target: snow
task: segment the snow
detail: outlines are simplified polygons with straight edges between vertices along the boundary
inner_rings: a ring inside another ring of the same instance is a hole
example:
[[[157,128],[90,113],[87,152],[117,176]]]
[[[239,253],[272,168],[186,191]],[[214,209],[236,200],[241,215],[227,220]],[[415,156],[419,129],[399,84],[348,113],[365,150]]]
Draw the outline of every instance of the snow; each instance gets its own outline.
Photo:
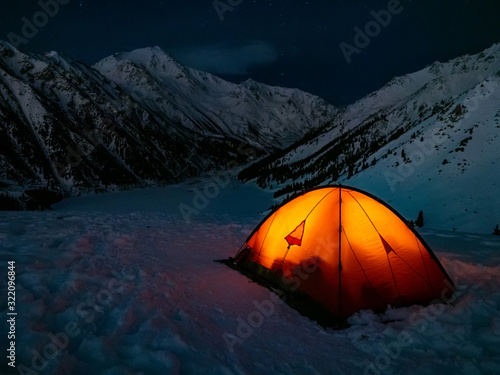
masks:
[[[367,189],[392,204],[406,217],[414,220],[419,210],[424,210],[424,219],[428,215],[430,225],[435,228],[487,233],[491,233],[500,218],[497,210],[492,208],[498,203],[495,197],[500,180],[500,175],[494,171],[499,161],[498,149],[500,129],[496,123],[498,109],[500,80],[492,77],[487,84],[480,83],[472,90],[457,100],[457,104],[476,103],[459,121],[450,123],[445,122],[425,121],[420,128],[424,142],[410,139],[411,130],[395,142],[403,144],[395,148],[393,143],[381,149],[376,155],[378,162],[375,168],[369,168],[344,183]],[[379,159],[388,148],[396,152],[396,156],[385,159]],[[403,149],[412,161],[408,164],[403,164],[400,154]],[[468,137],[472,138],[462,147],[461,142]],[[401,164],[398,168],[394,167],[395,159]],[[456,107],[454,103],[446,116]],[[449,164],[443,165],[445,158]],[[489,97],[484,97],[489,91]]]
[[[275,165],[290,167],[292,174],[283,177],[278,167],[272,168],[269,184],[277,190],[297,182],[322,181],[321,184],[339,183],[364,189],[392,205],[408,220],[415,220],[421,209],[428,225],[436,229],[488,233],[500,222],[497,194],[500,178],[498,171],[500,139],[500,43],[476,55],[460,57],[445,63],[435,63],[417,72],[395,78],[383,87],[340,111],[318,135],[311,139],[303,139],[301,143],[274,161]],[[347,164],[359,170],[350,178]],[[268,169],[262,169],[261,180],[267,177]],[[340,177],[333,176],[330,167],[335,167]],[[397,131],[404,132],[393,139],[392,135]],[[372,150],[367,144],[377,142]],[[402,150],[408,157],[403,160]]]
[[[169,118],[181,122],[184,127],[196,131],[203,131],[209,134],[223,134],[243,139],[250,143],[257,137],[259,141],[256,145],[272,148],[279,146],[286,147],[305,134],[307,130],[323,124],[331,118],[337,109],[316,96],[295,89],[274,87],[248,80],[239,84],[227,82],[211,74],[182,66],[166,52],[158,47],[153,47],[115,54],[100,61],[93,66],[97,70],[156,113],[168,114]]]
[[[453,303],[390,309],[380,315],[365,310],[349,318],[350,327],[342,330],[325,329],[292,309],[265,288],[249,281],[246,277],[214,260],[233,256],[273,201],[271,195],[251,185],[232,182],[207,196],[213,179],[201,179],[170,187],[121,192],[67,199],[46,212],[0,212],[0,256],[5,269],[7,260],[16,260],[17,316],[16,337],[17,363],[26,373],[55,374],[380,374],[500,374],[500,238],[492,235],[436,230],[425,227],[421,232],[458,287]],[[184,220],[179,209],[181,203],[195,208],[195,194],[204,194],[209,202],[188,220]],[[0,331],[7,332],[6,320],[1,318]],[[2,294],[6,292],[6,278],[1,277]],[[7,304],[1,303],[1,315],[6,316]]]

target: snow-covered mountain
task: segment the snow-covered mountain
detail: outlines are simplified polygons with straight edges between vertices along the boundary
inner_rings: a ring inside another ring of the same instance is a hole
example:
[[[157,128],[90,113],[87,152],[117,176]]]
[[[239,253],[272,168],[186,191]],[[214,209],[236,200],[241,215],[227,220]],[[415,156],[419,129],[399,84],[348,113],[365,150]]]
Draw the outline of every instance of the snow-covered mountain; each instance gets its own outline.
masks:
[[[239,85],[226,82],[212,75],[183,67],[159,48],[149,48],[112,56],[91,67],[53,52],[42,55],[22,53],[6,42],[0,42],[0,188],[11,191],[20,186],[65,191],[104,190],[111,186],[134,186],[176,181],[213,169],[224,168],[230,162],[245,163],[248,156],[255,156],[287,146],[309,130],[326,122],[336,112],[335,108],[319,98],[298,90],[266,86],[253,81],[246,81]]]
[[[340,111],[331,122],[313,136],[309,134],[288,149],[274,154],[258,162],[241,172],[240,177],[244,180],[256,178],[260,185],[274,188],[278,196],[312,186],[334,182],[364,188],[396,206],[409,219],[415,219],[421,209],[424,213],[424,220],[430,226],[436,228],[491,232],[495,224],[500,222],[498,194],[500,187],[500,45],[495,45],[476,55],[459,57],[446,63],[437,62],[418,72],[395,78],[382,88]]]
[[[213,75],[183,66],[158,47],[137,50],[127,53],[118,53],[97,63],[93,66],[107,78],[116,83],[125,91],[131,93],[134,99],[144,104],[150,112],[166,116],[195,132],[218,134],[243,139],[256,146],[271,149],[286,147],[302,136],[308,129],[313,128],[329,120],[336,112],[335,108],[327,104],[324,100],[300,90],[268,86],[250,79],[238,85],[223,80]]]

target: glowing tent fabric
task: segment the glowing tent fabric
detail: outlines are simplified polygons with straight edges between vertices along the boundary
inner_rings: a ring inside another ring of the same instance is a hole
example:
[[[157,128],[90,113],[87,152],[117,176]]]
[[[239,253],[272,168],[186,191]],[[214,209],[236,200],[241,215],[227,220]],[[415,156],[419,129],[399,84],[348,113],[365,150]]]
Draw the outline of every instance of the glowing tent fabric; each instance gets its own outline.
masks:
[[[344,318],[362,309],[384,310],[388,305],[400,306],[418,303],[426,304],[435,299],[443,299],[450,296],[454,287],[449,277],[431,250],[419,235],[405,223],[404,219],[386,204],[369,194],[358,189],[341,186],[328,186],[310,190],[281,206],[264,219],[249,237],[235,259],[236,266],[252,272],[284,289],[297,290],[324,306],[337,317]]]

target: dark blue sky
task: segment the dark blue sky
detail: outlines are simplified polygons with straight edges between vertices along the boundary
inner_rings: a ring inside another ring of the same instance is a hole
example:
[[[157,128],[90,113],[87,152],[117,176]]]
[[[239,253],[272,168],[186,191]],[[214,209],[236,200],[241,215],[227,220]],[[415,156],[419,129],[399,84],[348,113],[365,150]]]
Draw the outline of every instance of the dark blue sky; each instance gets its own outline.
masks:
[[[19,48],[25,51],[41,52],[55,50],[90,64],[116,52],[158,45],[188,66],[211,71],[228,80],[236,82],[251,78],[268,84],[299,88],[320,96],[337,105],[348,104],[379,88],[393,77],[418,70],[437,60],[443,61],[468,53],[476,53],[500,41],[500,0],[456,0],[414,1],[402,0],[397,8],[397,1],[341,0],[301,1],[219,0],[219,7],[227,6],[222,19],[215,9],[213,0],[79,0],[60,0],[58,11],[53,4],[58,0],[41,0],[41,3],[52,4],[48,9],[54,13],[44,18],[43,9],[37,0],[2,0],[0,4],[0,39],[8,40],[10,32],[24,38]],[[372,13],[388,9],[388,3],[398,10],[386,26],[376,26]],[[366,47],[359,48],[354,44],[355,26],[363,30],[368,25],[373,36]],[[24,17],[41,25],[35,35],[23,34]],[[358,48],[348,63],[339,45],[343,42]]]

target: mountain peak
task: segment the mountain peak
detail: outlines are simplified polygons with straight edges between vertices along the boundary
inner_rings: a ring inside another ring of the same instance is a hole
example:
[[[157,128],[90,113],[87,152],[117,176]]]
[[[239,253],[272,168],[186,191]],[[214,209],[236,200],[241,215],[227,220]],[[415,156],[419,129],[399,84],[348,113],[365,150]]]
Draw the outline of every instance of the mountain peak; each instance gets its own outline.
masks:
[[[261,187],[273,186],[276,196],[288,194],[322,184],[343,183],[370,190],[389,203],[396,203],[404,216],[410,217],[423,210],[431,227],[476,232],[489,231],[491,224],[498,221],[498,211],[491,208],[500,179],[498,174],[492,173],[500,162],[497,150],[500,145],[500,46],[495,45],[479,53],[458,57],[447,62],[436,62],[416,72],[392,79],[388,84],[339,112],[327,126],[315,133],[314,137],[308,135],[287,150],[267,157],[266,164],[261,162],[241,171],[240,178],[244,180],[255,179]]]
[[[93,67],[102,73],[115,71],[118,66],[135,65],[147,69],[148,71],[155,72],[155,75],[166,77],[172,76],[183,75],[186,68],[176,60],[169,54],[157,46],[154,47],[147,47],[133,50],[129,52],[124,52],[116,53],[97,62]]]
[[[165,64],[165,63],[177,65],[177,66],[182,65],[168,53],[158,46],[153,47],[148,47],[136,49],[129,52],[122,52],[116,53],[111,56],[104,59],[103,60],[109,59],[111,57],[118,61],[123,60],[128,60],[141,65],[148,65],[152,63],[152,62]]]
[[[9,56],[12,57],[12,56],[20,53],[20,52],[17,48],[12,45],[7,41],[3,40],[0,39],[0,56],[5,57],[5,56]]]
[[[113,185],[130,186],[178,181],[183,178],[196,176],[211,169],[224,168],[228,160],[241,153],[240,144],[251,144],[255,156],[280,147],[286,147],[303,136],[308,129],[318,127],[330,119],[334,108],[306,94],[291,103],[285,95],[275,95],[276,88],[250,81],[251,89],[244,87],[240,95],[230,95],[237,85],[223,80],[213,75],[183,66],[159,47],[151,47],[115,54],[94,65],[94,69],[56,52],[41,54],[20,52],[8,43],[0,43],[0,97],[7,98],[0,107],[0,134],[13,134],[4,140],[0,152],[0,189],[4,185],[20,184],[12,192],[43,186],[53,189],[80,191],[93,188],[102,191]],[[18,207],[24,207],[24,203],[20,201]]]

